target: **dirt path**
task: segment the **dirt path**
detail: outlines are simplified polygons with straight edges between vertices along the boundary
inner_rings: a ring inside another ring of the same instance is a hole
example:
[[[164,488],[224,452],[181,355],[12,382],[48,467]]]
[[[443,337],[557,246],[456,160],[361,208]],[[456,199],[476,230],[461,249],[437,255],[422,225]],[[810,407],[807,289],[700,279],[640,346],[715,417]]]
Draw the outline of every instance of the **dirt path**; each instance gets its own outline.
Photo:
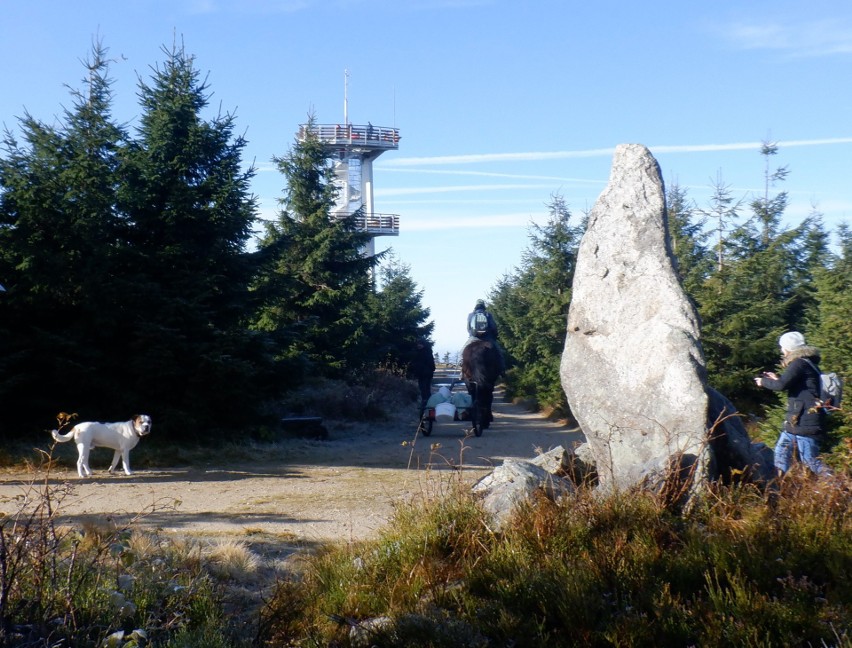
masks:
[[[369,538],[387,523],[396,504],[414,498],[434,495],[463,479],[472,483],[508,457],[528,458],[559,445],[569,447],[582,438],[580,433],[501,400],[495,397],[495,422],[481,437],[465,436],[467,426],[464,422],[435,423],[430,437],[416,436],[417,412],[382,425],[329,425],[329,440],[292,439],[270,446],[258,446],[256,460],[230,460],[227,456],[203,466],[141,470],[131,476],[109,475],[104,471],[112,452],[104,450],[93,451],[94,478],[83,481],[68,463],[51,473],[48,482],[57,485],[68,482],[72,488],[60,504],[61,520],[76,524],[114,520],[122,522],[137,517],[141,528],[155,528],[164,532],[205,537],[232,537],[285,552],[329,542],[354,541]],[[44,483],[45,475],[4,472],[0,476],[0,513],[15,512],[34,483]],[[154,435],[142,443],[155,443]]]

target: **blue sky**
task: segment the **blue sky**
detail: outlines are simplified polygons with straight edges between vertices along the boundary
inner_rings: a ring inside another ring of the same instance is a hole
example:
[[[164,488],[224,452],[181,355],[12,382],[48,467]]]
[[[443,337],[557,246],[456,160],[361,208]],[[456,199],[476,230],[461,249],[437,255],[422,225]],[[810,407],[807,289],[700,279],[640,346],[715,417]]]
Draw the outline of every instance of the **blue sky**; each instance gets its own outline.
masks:
[[[0,121],[14,132],[24,111],[48,123],[71,102],[67,87],[82,88],[83,60],[98,37],[109,50],[117,120],[132,125],[138,113],[136,77],[150,78],[150,68],[165,60],[161,49],[181,41],[212,90],[211,109],[236,113],[238,129],[247,137],[246,161],[259,169],[252,189],[259,199],[261,217],[272,218],[284,184],[270,160],[289,151],[299,124],[313,111],[319,124],[343,121],[344,71],[348,70],[348,113],[351,123],[400,128],[400,150],[383,154],[374,165],[375,211],[401,215],[401,236],[377,238],[377,251],[389,247],[409,267],[435,323],[436,350],[455,352],[465,341],[465,318],[472,305],[521,262],[530,222],[545,223],[550,196],[560,194],[577,218],[593,205],[608,179],[613,148],[620,143],[646,144],[660,163],[666,183],[679,183],[699,206],[706,208],[716,177],[746,201],[763,187],[762,139],[779,143],[772,162],[789,167],[788,180],[775,189],[790,193],[789,222],[794,224],[816,209],[830,230],[852,218],[852,7],[847,0],[690,2],[441,0],[95,0],[0,0]]]

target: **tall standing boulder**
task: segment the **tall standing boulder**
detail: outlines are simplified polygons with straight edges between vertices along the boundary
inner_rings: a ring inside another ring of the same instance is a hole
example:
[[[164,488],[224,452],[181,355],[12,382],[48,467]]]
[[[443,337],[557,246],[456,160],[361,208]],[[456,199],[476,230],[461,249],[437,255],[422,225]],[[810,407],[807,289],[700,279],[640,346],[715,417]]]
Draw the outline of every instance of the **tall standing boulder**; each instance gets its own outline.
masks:
[[[639,485],[660,489],[676,480],[686,484],[696,476],[709,477],[716,464],[709,444],[711,407],[700,340],[700,322],[694,307],[679,283],[668,237],[664,186],[658,163],[643,145],[629,144],[616,147],[609,183],[593,207],[578,252],[560,376],[570,407],[587,439],[587,454],[593,457],[601,488],[627,488]],[[746,457],[734,461],[742,464],[752,460],[752,449],[745,449]]]

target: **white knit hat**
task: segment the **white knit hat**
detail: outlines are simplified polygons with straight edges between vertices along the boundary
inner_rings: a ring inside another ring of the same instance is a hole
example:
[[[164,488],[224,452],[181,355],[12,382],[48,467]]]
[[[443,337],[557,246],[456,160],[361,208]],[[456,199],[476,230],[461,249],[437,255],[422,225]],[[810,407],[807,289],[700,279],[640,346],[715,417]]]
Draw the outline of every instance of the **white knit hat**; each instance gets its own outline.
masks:
[[[806,344],[804,336],[798,332],[793,331],[783,334],[779,339],[779,344],[782,350],[791,351],[805,346]]]

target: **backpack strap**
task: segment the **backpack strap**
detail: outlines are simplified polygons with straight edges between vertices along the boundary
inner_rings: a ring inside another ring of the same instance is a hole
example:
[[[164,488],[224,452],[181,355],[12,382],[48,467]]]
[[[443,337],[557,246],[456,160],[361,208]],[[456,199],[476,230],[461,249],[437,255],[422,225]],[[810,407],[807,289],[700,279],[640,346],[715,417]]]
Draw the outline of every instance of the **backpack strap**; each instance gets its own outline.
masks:
[[[801,358],[813,369],[817,376],[817,387],[818,393],[815,395],[818,400],[822,398],[822,373],[818,367],[812,361],[807,358]]]
[[[822,373],[817,366],[817,365],[807,358],[802,358],[819,376]]]

